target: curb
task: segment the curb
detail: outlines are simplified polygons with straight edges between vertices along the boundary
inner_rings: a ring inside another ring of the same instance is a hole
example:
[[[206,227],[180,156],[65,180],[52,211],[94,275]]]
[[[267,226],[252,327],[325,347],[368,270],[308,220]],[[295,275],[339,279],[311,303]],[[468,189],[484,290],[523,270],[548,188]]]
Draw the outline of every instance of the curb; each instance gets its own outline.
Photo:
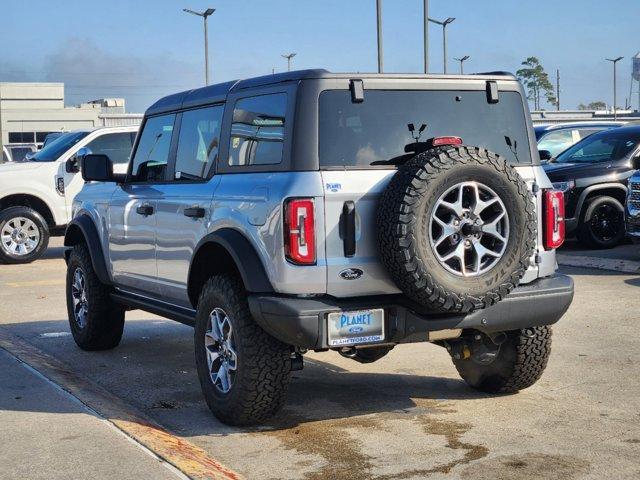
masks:
[[[606,258],[578,255],[566,255],[558,253],[557,256],[558,265],[584,268],[588,268],[634,274],[640,274],[640,262],[638,261],[620,259]]]

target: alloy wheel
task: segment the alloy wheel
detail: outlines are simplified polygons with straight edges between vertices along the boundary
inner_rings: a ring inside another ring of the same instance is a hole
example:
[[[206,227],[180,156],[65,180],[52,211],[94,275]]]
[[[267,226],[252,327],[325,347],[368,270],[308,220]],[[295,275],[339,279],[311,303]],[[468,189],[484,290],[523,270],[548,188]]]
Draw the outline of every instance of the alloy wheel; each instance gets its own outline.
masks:
[[[456,184],[443,193],[435,204],[429,226],[429,240],[438,261],[448,271],[458,276],[471,277],[482,275],[494,267],[503,256],[508,242],[509,232],[509,217],[504,203],[492,189],[481,183],[473,181],[467,181]]]
[[[224,310],[220,308],[215,308],[209,316],[207,323],[207,328],[205,334],[205,346],[210,377],[212,382],[219,391],[223,393],[228,393],[234,383],[237,367],[237,355],[235,349],[234,333],[230,319]]]
[[[71,288],[74,316],[75,321],[79,328],[85,328],[87,321],[88,305],[86,287],[86,281],[84,273],[82,269],[77,267],[73,275],[73,279]]]
[[[36,224],[31,219],[24,217],[16,217],[10,219],[4,224],[0,233],[0,244],[5,253],[14,256],[24,256],[29,254],[36,249],[40,241],[40,232]]]

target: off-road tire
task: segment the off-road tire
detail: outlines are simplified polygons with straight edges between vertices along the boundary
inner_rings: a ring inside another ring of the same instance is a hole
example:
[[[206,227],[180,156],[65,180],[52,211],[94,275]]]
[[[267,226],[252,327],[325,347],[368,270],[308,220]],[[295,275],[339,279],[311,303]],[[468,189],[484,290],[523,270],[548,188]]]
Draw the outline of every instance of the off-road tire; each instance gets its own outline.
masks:
[[[419,154],[400,167],[382,195],[378,208],[377,225],[379,252],[384,265],[397,286],[410,298],[429,309],[447,312],[468,312],[494,305],[515,288],[528,267],[536,245],[537,222],[534,202],[526,184],[515,170],[499,155],[478,147],[460,146],[435,149]],[[436,199],[450,187],[461,181],[481,181],[495,191],[509,208],[509,235],[506,248],[500,260],[493,268],[479,276],[466,278],[449,273],[437,260],[429,243],[429,222]]]
[[[578,240],[586,246],[597,249],[608,249],[617,246],[623,239],[625,235],[624,218],[624,206],[615,198],[608,196],[598,196],[589,202],[581,218],[576,234]],[[598,237],[597,233],[592,230],[591,223],[592,217],[596,209],[604,205],[609,205],[619,213],[621,223],[617,234],[610,239],[605,240]]]
[[[81,349],[91,351],[113,349],[120,343],[123,333],[125,317],[125,311],[122,307],[111,300],[109,287],[100,282],[94,270],[87,246],[83,243],[74,246],[69,256],[67,269],[66,290],[68,317],[71,330],[74,340]],[[75,319],[72,295],[72,286],[75,272],[79,267],[82,271],[85,279],[87,304],[86,324],[82,328]]]
[[[459,374],[466,383],[477,390],[489,393],[514,393],[532,386],[541,376],[546,367],[551,350],[552,336],[552,330],[550,326],[540,326],[516,331],[506,332],[508,338],[501,344],[497,358],[490,364],[484,365],[474,362],[473,358],[461,359],[457,360],[452,357],[453,362]]]
[[[34,222],[39,232],[39,242],[35,249],[27,254],[23,255],[10,255],[0,246],[0,264],[23,264],[30,263],[41,257],[46,250],[49,242],[50,234],[47,222],[37,211],[26,206],[13,206],[0,211],[0,233],[5,223],[14,218],[19,217],[27,218]]]
[[[248,306],[245,289],[240,279],[230,275],[217,275],[207,281],[201,291],[198,302],[194,337],[196,366],[200,383],[207,405],[215,416],[225,424],[238,426],[258,424],[276,413],[284,405],[290,379],[291,365],[291,348],[268,334],[254,321]],[[227,314],[233,327],[237,360],[237,368],[232,386],[227,393],[223,393],[214,385],[209,372],[204,339],[209,315],[216,308],[222,308]]]

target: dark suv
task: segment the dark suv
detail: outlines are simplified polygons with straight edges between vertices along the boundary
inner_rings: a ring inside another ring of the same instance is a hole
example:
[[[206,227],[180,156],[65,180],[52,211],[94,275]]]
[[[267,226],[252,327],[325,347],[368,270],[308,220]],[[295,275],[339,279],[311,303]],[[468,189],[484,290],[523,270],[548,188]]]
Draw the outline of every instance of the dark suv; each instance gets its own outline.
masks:
[[[588,246],[596,248],[611,248],[618,244],[625,236],[624,217],[624,205],[627,192],[627,181],[633,172],[631,161],[640,151],[640,126],[634,125],[607,130],[591,135],[571,147],[543,166],[555,188],[564,192],[567,235],[574,232],[580,241]]]

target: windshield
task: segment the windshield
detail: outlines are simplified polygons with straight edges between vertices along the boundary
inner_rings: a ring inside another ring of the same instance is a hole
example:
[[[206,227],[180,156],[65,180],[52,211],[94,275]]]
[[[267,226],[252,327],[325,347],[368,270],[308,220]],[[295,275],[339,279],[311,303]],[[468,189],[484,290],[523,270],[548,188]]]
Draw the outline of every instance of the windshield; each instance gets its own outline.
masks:
[[[68,150],[89,134],[89,132],[70,132],[62,135],[47,145],[35,154],[30,160],[38,162],[51,162],[56,160]]]
[[[320,166],[327,168],[359,167],[395,163],[400,163],[413,154],[406,155],[409,150],[416,151],[430,138],[445,136],[457,136],[462,138],[464,144],[485,148],[501,155],[511,163],[531,163],[531,158],[527,124],[521,96],[518,92],[501,91],[499,103],[493,104],[487,103],[486,91],[365,90],[363,103],[352,103],[350,91],[344,90],[328,90],[321,93],[319,109],[319,148]],[[414,132],[410,132],[408,124],[413,124]]]
[[[634,150],[635,150],[640,142],[640,130],[636,129],[631,130],[621,129],[616,129],[596,133],[587,137],[561,153],[554,161],[558,163],[591,163],[620,160],[625,158]]]

